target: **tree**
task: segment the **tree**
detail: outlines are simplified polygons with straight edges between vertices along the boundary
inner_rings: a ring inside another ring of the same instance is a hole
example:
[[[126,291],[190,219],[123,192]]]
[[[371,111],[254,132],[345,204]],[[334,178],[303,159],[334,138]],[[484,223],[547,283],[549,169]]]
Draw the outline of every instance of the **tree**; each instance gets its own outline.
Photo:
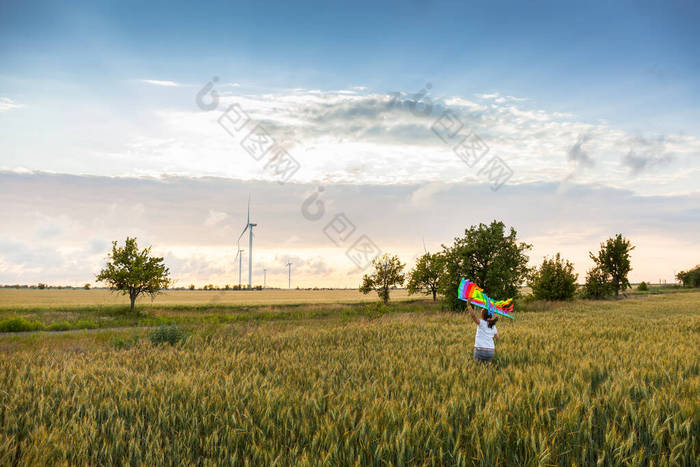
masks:
[[[464,237],[456,237],[451,247],[443,246],[445,261],[445,272],[440,282],[440,291],[444,295],[446,304],[453,309],[463,309],[464,303],[456,297],[460,278],[465,277],[481,286],[489,296],[498,299],[503,299],[518,296],[520,287],[529,273],[527,252],[532,245],[517,241],[517,232],[511,227],[507,234],[505,223],[494,220],[490,225],[482,224],[466,229]]]
[[[648,291],[648,284],[644,281],[643,281],[638,285],[637,289],[640,291]]]
[[[409,273],[409,277],[407,287],[409,294],[413,294],[420,293],[431,294],[435,302],[438,290],[439,290],[440,280],[444,274],[445,260],[444,254],[438,253],[432,254],[427,252],[418,259],[415,266]]]
[[[374,290],[385,305],[389,302],[389,292],[391,288],[397,285],[402,285],[405,279],[402,273],[405,264],[401,263],[398,257],[385,254],[375,258],[372,262],[374,272],[370,275],[364,274],[362,283],[359,289],[363,294],[367,294]]]
[[[683,287],[694,287],[692,288],[700,287],[700,265],[698,265],[693,269],[686,271],[681,271],[676,275],[676,279],[683,283]]]
[[[84,285],[84,289],[87,290],[89,290],[91,286],[91,284],[89,283],[85,283]]]
[[[110,289],[119,291],[130,297],[130,309],[133,313],[136,298],[142,294],[149,294],[153,298],[164,289],[170,285],[169,270],[164,264],[162,257],[151,256],[151,246],[139,251],[135,238],[127,237],[124,247],[118,247],[116,240],[112,244],[112,251],[109,255],[109,260],[105,268],[101,270],[96,279],[97,281],[107,283]]]
[[[610,284],[615,296],[618,296],[620,291],[623,291],[630,286],[627,276],[631,269],[630,252],[635,248],[628,239],[622,237],[622,234],[617,234],[614,238],[610,238],[605,242],[601,244],[601,249],[596,257],[591,251],[589,255],[596,264],[596,267],[609,276]]]
[[[583,288],[582,295],[584,298],[597,299],[601,299],[613,294],[612,284],[609,273],[597,266],[588,271],[586,281]]]
[[[572,263],[561,258],[560,253],[557,253],[555,257],[550,259],[545,257],[541,266],[533,271],[530,277],[528,284],[532,289],[533,295],[537,300],[569,300],[573,298],[576,291],[576,282],[578,278],[578,274],[574,273],[574,268]]]

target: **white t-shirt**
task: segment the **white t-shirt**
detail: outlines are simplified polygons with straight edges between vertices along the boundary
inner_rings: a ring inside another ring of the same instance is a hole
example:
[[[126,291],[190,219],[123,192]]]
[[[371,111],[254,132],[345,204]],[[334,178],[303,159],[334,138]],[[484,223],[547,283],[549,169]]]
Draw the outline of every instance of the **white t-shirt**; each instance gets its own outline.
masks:
[[[493,339],[494,335],[498,333],[495,325],[491,328],[488,327],[488,322],[482,319],[479,323],[477,327],[474,346],[477,347],[491,349],[495,349],[494,341]]]

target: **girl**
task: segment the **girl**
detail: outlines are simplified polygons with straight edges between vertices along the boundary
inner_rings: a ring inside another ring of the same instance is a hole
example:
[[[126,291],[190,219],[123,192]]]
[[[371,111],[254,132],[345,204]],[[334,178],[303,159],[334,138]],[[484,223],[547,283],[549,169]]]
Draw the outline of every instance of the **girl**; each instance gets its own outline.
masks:
[[[480,362],[487,363],[493,360],[495,353],[494,339],[498,339],[498,332],[495,326],[498,318],[490,315],[486,309],[481,309],[481,319],[477,318],[475,308],[468,302],[468,307],[473,320],[477,325],[474,349],[474,359]]]

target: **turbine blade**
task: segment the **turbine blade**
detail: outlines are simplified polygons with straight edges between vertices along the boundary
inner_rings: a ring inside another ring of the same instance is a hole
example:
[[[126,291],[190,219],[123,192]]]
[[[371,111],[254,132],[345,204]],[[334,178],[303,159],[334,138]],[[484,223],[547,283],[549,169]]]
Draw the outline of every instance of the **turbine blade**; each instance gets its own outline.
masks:
[[[249,227],[249,226],[247,223],[245,227],[239,236],[238,239],[238,244],[240,244],[240,240],[243,236]]]

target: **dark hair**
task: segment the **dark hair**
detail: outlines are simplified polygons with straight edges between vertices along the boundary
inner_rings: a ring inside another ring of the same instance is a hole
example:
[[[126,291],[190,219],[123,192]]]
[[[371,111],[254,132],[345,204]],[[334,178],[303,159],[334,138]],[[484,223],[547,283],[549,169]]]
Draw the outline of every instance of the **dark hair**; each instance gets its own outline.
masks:
[[[498,320],[498,317],[494,316],[490,318],[488,317],[489,315],[486,309],[482,309],[482,319],[488,323],[488,327],[491,328],[495,325]]]

